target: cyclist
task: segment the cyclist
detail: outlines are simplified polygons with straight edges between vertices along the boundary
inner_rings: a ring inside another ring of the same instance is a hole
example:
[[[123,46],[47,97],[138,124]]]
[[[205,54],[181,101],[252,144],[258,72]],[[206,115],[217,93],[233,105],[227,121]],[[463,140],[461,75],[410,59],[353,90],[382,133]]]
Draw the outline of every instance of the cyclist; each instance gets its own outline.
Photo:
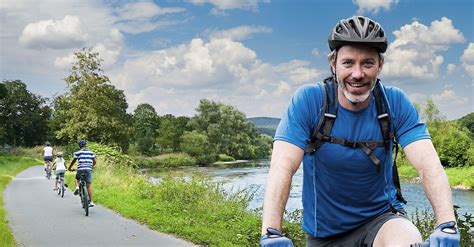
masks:
[[[64,178],[64,176],[66,169],[65,165],[65,161],[63,157],[63,153],[62,152],[58,152],[56,155],[57,157],[54,161],[52,167],[52,169],[56,171],[56,179],[55,181],[53,190],[58,190],[58,183],[60,178]]]
[[[332,76],[328,77],[325,83],[303,86],[295,92],[282,118],[275,134],[271,162],[264,199],[261,246],[293,246],[291,240],[283,236],[281,229],[282,217],[289,194],[292,177],[303,161],[303,217],[302,226],[307,235],[307,246],[408,246],[422,242],[420,231],[407,217],[403,208],[403,198],[397,191],[392,172],[391,148],[394,144],[389,137],[387,142],[366,140],[384,140],[381,124],[383,119],[391,119],[391,129],[410,162],[418,172],[436,217],[437,227],[426,242],[434,246],[459,246],[460,235],[455,225],[451,191],[446,175],[431,141],[425,124],[421,122],[418,113],[405,94],[399,88],[383,86],[378,79],[384,63],[383,54],[388,46],[386,34],[380,24],[366,17],[357,16],[340,20],[329,34],[328,43],[331,51],[328,56]],[[332,97],[336,112],[332,114],[321,110],[326,109],[324,94],[329,91],[333,93]],[[378,99],[383,99],[388,105],[389,115],[378,114]],[[331,130],[316,129],[322,116],[332,125]],[[314,149],[307,146],[316,140],[320,143]],[[368,143],[377,143],[375,147]]]
[[[89,207],[93,207],[95,204],[93,203],[92,184],[92,176],[93,168],[96,164],[96,157],[93,152],[86,149],[87,142],[81,139],[78,144],[79,144],[80,150],[74,153],[74,156],[68,168],[69,171],[72,171],[72,167],[77,160],[78,162],[78,166],[75,178],[77,179],[75,181],[76,187],[73,195],[77,195],[79,191],[78,187],[80,178],[82,173],[86,173],[86,186],[89,196]]]
[[[45,147],[43,148],[42,155],[45,163],[44,164],[44,169],[46,173],[49,171],[47,170],[51,168],[51,163],[53,160],[53,149],[51,146],[50,142],[45,142]]]

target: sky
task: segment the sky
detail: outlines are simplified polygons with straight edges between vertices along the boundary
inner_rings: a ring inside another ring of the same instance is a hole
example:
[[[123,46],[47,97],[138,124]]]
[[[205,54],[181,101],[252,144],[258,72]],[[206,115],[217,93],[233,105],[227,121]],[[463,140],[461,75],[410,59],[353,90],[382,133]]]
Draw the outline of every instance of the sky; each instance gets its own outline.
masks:
[[[389,44],[380,78],[383,84],[402,88],[413,102],[423,105],[430,97],[447,119],[456,119],[474,111],[474,0],[339,0],[328,1],[316,0],[136,0],[0,0],[0,80],[22,80],[31,92],[50,99],[65,92],[67,88],[64,78],[70,73],[74,53],[89,46],[103,59],[102,68],[114,86],[125,93],[130,113],[141,103],[152,104],[159,115],[167,114],[193,116],[200,100],[204,98],[234,106],[248,117],[281,117],[294,91],[300,86],[321,81],[330,74],[326,56],[329,51],[327,43],[328,34],[338,21],[356,15],[365,15],[380,23],[388,36]]]

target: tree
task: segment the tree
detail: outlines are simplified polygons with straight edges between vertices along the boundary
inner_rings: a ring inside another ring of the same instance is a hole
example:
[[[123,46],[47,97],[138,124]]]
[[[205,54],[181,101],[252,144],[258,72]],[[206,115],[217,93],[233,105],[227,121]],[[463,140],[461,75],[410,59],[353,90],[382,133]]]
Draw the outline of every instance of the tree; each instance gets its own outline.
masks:
[[[48,122],[51,115],[51,109],[47,103],[47,99],[32,93],[28,90],[26,85],[20,80],[4,80],[0,85],[0,140],[2,144],[10,144],[14,146],[33,146],[41,144],[45,142],[47,134],[49,130],[48,126]]]
[[[183,135],[184,131],[188,130],[187,125],[189,118],[184,116],[176,117],[170,114],[166,114],[160,118],[160,126],[158,130],[158,136],[156,141],[160,146],[162,150],[169,151],[173,151],[175,152],[180,150],[180,144],[181,142],[180,137]]]
[[[422,115],[427,123],[436,124],[440,122],[445,121],[446,119],[440,112],[438,108],[434,103],[432,99],[428,99]]]
[[[458,120],[460,124],[460,125],[465,127],[470,131],[471,135],[471,137],[474,137],[474,112],[472,112],[463,117]]]
[[[70,75],[64,79],[68,87],[66,93],[55,98],[54,103],[55,111],[52,125],[55,129],[56,136],[63,141],[68,143],[75,142],[79,139],[84,139],[110,145],[120,146],[124,150],[128,149],[131,117],[125,112],[128,106],[123,91],[115,88],[111,83],[108,77],[104,75],[100,65],[101,60],[98,53],[94,52],[89,48],[85,48],[81,51],[75,53],[75,61],[72,67]]]
[[[137,106],[133,113],[132,118],[133,140],[137,146],[138,151],[143,154],[150,155],[155,152],[155,140],[158,135],[159,121],[159,117],[154,108],[150,105],[145,103]]]
[[[231,106],[203,99],[196,109],[197,113],[191,120],[189,124],[191,128],[207,135],[210,144],[211,150],[218,154],[224,154],[229,155],[235,158],[254,158],[261,157],[269,153],[269,149],[262,150],[266,148],[260,144],[266,140],[262,139],[254,124],[250,122],[246,122],[244,114]]]
[[[437,107],[431,99],[429,99],[421,115],[425,117],[432,142],[436,149],[443,167],[461,167],[469,164],[469,160],[471,160],[470,154],[472,154],[472,149],[474,149],[474,145],[470,136],[469,130],[457,122],[453,121],[449,122],[441,114]]]

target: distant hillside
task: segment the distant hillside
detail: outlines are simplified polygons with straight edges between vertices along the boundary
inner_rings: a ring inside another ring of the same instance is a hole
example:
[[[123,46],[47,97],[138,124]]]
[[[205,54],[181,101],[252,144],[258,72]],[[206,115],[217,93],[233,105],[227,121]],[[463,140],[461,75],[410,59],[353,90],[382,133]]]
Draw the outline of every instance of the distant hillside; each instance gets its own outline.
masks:
[[[461,125],[469,129],[471,133],[472,136],[474,136],[474,112],[473,112],[471,113],[470,113],[457,120]]]
[[[265,134],[269,135],[273,137],[275,133],[277,127],[281,119],[277,118],[265,117],[255,117],[253,118],[247,118],[246,121],[253,122],[256,126],[259,131]]]

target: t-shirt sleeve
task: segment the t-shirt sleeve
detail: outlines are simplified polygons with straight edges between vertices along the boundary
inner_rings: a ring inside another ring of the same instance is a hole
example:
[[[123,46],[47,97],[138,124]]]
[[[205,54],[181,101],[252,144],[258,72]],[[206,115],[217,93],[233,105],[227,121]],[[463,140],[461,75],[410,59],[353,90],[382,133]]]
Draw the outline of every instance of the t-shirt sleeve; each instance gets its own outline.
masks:
[[[79,157],[78,152],[75,152],[74,155],[74,159],[78,159]]]
[[[322,104],[322,93],[320,87],[320,83],[316,85],[307,85],[303,86],[296,91],[292,97],[285,111],[284,112],[277,129],[274,137],[274,141],[278,140],[287,142],[297,146],[302,149],[305,150],[310,140],[312,134],[316,119],[318,119],[318,115]]]
[[[394,118],[394,126],[396,130],[397,138],[398,141],[403,148],[409,144],[416,141],[424,139],[430,139],[430,137],[426,125],[421,119],[418,112],[414,106],[410,101],[405,93],[399,89],[394,87],[387,89],[392,92],[386,97],[389,97],[390,104],[393,118]]]

